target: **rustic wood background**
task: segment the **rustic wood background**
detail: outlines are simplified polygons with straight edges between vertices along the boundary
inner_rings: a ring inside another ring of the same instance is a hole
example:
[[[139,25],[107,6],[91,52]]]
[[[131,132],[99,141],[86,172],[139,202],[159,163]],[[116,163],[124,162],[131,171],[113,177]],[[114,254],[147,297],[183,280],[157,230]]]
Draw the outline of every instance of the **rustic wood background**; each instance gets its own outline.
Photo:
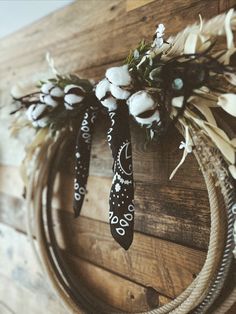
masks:
[[[180,159],[182,153],[178,148],[181,138],[174,129],[166,141],[158,145],[146,145],[144,132],[134,125],[132,127],[135,179],[136,217],[134,243],[127,253],[114,242],[109,232],[108,217],[108,198],[111,181],[111,156],[106,140],[106,121],[97,126],[92,150],[90,175],[87,194],[81,218],[74,220],[72,209],[72,184],[73,178],[69,171],[72,154],[64,161],[54,198],[55,219],[55,230],[65,259],[69,264],[76,280],[87,285],[93,293],[105,301],[126,312],[144,311],[168,302],[182,292],[190,283],[202,267],[207,250],[209,233],[209,205],[205,186],[197,164],[193,156],[189,156],[172,181],[168,180],[169,175]],[[57,67],[63,73],[74,72],[96,80],[102,78],[107,67],[122,62],[128,51],[137,45],[140,39],[151,39],[156,25],[161,22],[166,24],[167,35],[175,33],[188,24],[198,20],[199,12],[203,18],[208,18],[226,10],[236,4],[233,0],[80,0],[75,3],[50,15],[10,36],[0,40],[0,105],[10,105],[10,88],[17,83],[26,88],[31,88],[38,80],[52,75],[45,61],[45,51],[50,51]],[[25,219],[25,202],[22,197],[23,185],[18,171],[23,155],[23,139],[16,140],[9,137],[8,127],[10,119],[5,110],[0,112],[0,130],[1,134],[0,155],[0,313],[41,313],[65,313],[39,268],[32,253],[26,236]],[[235,307],[228,313],[235,313]]]

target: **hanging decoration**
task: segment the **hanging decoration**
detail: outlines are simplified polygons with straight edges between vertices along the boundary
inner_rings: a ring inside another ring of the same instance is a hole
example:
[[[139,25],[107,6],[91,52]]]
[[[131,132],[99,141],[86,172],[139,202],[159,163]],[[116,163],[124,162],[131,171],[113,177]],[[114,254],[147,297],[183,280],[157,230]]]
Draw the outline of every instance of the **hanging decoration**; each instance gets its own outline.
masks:
[[[236,228],[235,218],[236,212],[235,184],[236,174],[236,138],[232,138],[217,120],[216,112],[220,110],[225,115],[236,117],[236,51],[233,33],[236,29],[236,14],[231,10],[226,14],[220,15],[208,21],[190,26],[175,36],[165,39],[165,25],[159,24],[151,43],[141,41],[137,48],[130,53],[123,65],[109,68],[101,81],[94,85],[88,80],[82,79],[75,75],[63,76],[54,71],[55,77],[44,82],[33,93],[19,97],[13,97],[17,106],[14,111],[15,117],[11,132],[16,133],[24,126],[35,128],[35,139],[26,149],[26,155],[22,168],[22,173],[28,194],[29,204],[33,194],[31,189],[37,189],[39,181],[44,187],[45,181],[36,170],[46,166],[44,160],[48,161],[47,171],[54,165],[49,162],[53,155],[71,134],[77,137],[75,151],[74,212],[77,217],[80,213],[83,203],[89,171],[90,152],[95,124],[105,118],[99,112],[105,113],[110,124],[106,134],[113,158],[113,177],[109,202],[109,218],[112,237],[126,250],[130,247],[133,237],[135,208],[134,203],[134,187],[132,161],[132,149],[129,122],[129,115],[142,127],[146,130],[149,139],[154,141],[166,136],[171,126],[176,125],[176,132],[180,131],[185,136],[179,147],[184,150],[182,158],[170,176],[171,180],[189,154],[194,153],[203,172],[208,188],[212,217],[212,230],[206,262],[202,270],[193,283],[179,298],[151,313],[205,313],[219,296],[232,262],[233,254],[236,258],[235,240]],[[221,258],[213,259],[216,249],[213,244],[215,230],[219,230],[221,213],[217,212],[216,198],[210,187],[219,186],[226,209],[227,228]],[[217,271],[209,270],[213,262]]]

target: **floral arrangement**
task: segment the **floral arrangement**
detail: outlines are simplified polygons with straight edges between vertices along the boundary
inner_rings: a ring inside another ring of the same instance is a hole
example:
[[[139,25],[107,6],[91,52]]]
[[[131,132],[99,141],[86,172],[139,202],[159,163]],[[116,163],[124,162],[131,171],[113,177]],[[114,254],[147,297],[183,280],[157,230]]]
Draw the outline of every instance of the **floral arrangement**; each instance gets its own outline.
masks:
[[[98,112],[104,111],[110,121],[107,137],[114,161],[113,168],[114,173],[109,202],[109,216],[111,232],[116,241],[125,249],[129,248],[133,239],[134,217],[134,193],[131,139],[129,125],[129,115],[142,127],[146,130],[150,140],[154,140],[166,135],[171,126],[175,125],[186,139],[179,144],[183,151],[183,157],[170,176],[170,180],[182,164],[188,154],[194,152],[202,169],[206,174],[208,182],[216,178],[214,185],[219,185],[228,211],[228,237],[223,251],[224,263],[218,265],[219,271],[217,275],[221,276],[228,266],[233,251],[236,257],[234,238],[236,233],[235,210],[236,148],[236,138],[231,138],[225,129],[218,122],[216,115],[218,109],[226,115],[236,117],[236,51],[233,33],[236,29],[236,14],[231,10],[226,14],[220,15],[206,22],[201,22],[188,27],[176,35],[165,39],[165,25],[159,24],[151,43],[141,41],[137,48],[131,51],[123,65],[107,69],[105,77],[95,85],[75,75],[64,76],[60,75],[41,83],[37,91],[28,95],[14,98],[18,106],[14,112],[16,118],[12,127],[13,132],[20,129],[23,125],[30,125],[36,129],[35,141],[28,147],[23,171],[26,184],[30,175],[25,169],[32,156],[36,156],[36,163],[43,163],[38,148],[58,141],[71,132],[77,133],[75,152],[74,209],[77,217],[80,213],[84,198],[89,170],[91,142],[95,124],[98,119]],[[193,313],[203,313],[215,299],[208,296],[215,291],[214,284],[220,280],[216,274],[207,290],[204,290],[205,295]],[[22,124],[22,111],[27,122]],[[185,311],[177,313],[190,313]],[[229,246],[234,249],[228,250]]]

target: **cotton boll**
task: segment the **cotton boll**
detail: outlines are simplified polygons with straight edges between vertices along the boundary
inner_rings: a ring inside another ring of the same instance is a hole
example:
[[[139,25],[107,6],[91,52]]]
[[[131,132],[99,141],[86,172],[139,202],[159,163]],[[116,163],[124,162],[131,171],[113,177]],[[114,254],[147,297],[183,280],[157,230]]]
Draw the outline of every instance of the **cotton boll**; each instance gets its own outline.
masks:
[[[45,104],[36,104],[30,105],[26,112],[26,115],[29,121],[31,121],[33,126],[36,127],[45,127],[48,123],[49,120],[48,117],[43,116],[47,111],[47,106],[43,105]]]
[[[64,102],[65,108],[69,110],[72,110],[83,101],[86,92],[85,91],[82,87],[74,84],[70,84],[66,86],[65,85],[64,92],[65,93]]]
[[[73,94],[67,94],[69,95],[65,95],[64,100],[64,104],[66,108],[67,109],[72,110],[80,103],[81,103],[84,98],[85,97],[75,95]]]
[[[43,104],[37,104],[32,111],[31,115],[33,120],[37,120],[47,109],[45,105]]]
[[[46,117],[44,117],[38,120],[33,122],[32,125],[35,127],[43,128],[47,126],[49,121],[50,120]]]
[[[123,89],[115,85],[110,84],[110,91],[113,96],[118,99],[124,100],[126,99],[130,96],[130,92]]]
[[[113,111],[117,109],[117,103],[115,98],[111,96],[105,99],[106,100],[101,101],[102,105],[108,109],[109,111]]]
[[[50,95],[54,97],[60,98],[64,96],[64,93],[62,89],[58,87],[55,87],[50,90]]]
[[[41,87],[40,101],[54,108],[57,107],[60,101],[61,100],[62,100],[64,95],[64,91],[58,86],[57,86],[51,82],[46,82],[48,83],[44,83]]]
[[[131,115],[136,116],[146,111],[152,110],[156,107],[154,99],[145,91],[139,91],[134,94],[128,99],[127,103],[129,107],[129,111]]]
[[[54,87],[56,86],[51,82],[46,82],[48,83],[44,83],[41,87],[41,92],[44,94],[49,94],[50,90]]]
[[[219,96],[218,99],[217,105],[219,106],[228,113],[233,116],[236,117],[236,95],[232,93],[227,93]]]
[[[95,91],[95,94],[98,99],[101,100],[104,96],[105,98],[106,93],[110,91],[110,85],[111,85],[107,79],[106,78],[102,80],[97,84]]]
[[[138,123],[146,125],[150,125],[154,122],[156,122],[160,121],[160,116],[156,103],[150,94],[145,91],[139,91],[131,96],[128,100],[127,103],[129,107],[129,111],[132,116],[133,114],[133,116]]]
[[[49,106],[54,108],[58,106],[58,102],[56,100],[55,101],[51,95],[44,95],[40,97],[40,101],[42,99],[43,101],[42,102]]]
[[[128,65],[124,65],[119,67],[115,67],[109,68],[106,72],[106,77],[110,83],[111,83],[117,86],[127,86],[131,84],[131,78],[130,74],[128,70]]]
[[[26,112],[26,117],[27,115],[28,120],[33,121],[32,113],[35,108],[36,104],[33,104],[29,106]]]

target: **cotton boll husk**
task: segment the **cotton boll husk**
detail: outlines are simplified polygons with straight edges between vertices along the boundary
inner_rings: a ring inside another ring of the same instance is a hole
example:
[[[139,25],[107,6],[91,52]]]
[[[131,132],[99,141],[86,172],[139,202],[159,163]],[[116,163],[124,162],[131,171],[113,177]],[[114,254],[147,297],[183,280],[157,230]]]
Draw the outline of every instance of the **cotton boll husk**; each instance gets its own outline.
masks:
[[[112,97],[110,97],[106,99],[102,101],[101,100],[102,105],[108,109],[109,111],[113,111],[117,109],[117,106],[116,99]]]
[[[95,94],[98,99],[100,100],[105,96],[108,91],[110,91],[110,84],[109,82],[106,78],[102,80],[97,84],[95,91]]]
[[[146,118],[141,118],[136,116],[135,119],[138,123],[145,125],[151,125],[154,121],[158,121],[156,122],[160,121],[160,115],[158,110],[156,110],[150,117]]]
[[[130,96],[130,92],[123,89],[117,86],[110,84],[110,89],[111,93],[115,98],[120,99],[126,99]]]
[[[69,93],[71,89],[76,89],[74,90],[83,91],[81,92],[85,93],[85,91],[83,87],[81,86],[79,86],[74,84],[70,84],[65,86],[64,91],[66,94]]]
[[[129,107],[129,111],[131,115],[136,116],[146,111],[155,109],[156,106],[155,103],[154,99],[145,91],[139,91],[134,94],[128,99],[127,103]]]
[[[115,67],[109,68],[106,72],[106,76],[110,83],[111,83],[117,86],[126,86],[130,85],[131,81],[131,77],[129,72],[128,69],[128,65],[124,65],[119,67]]]
[[[45,94],[49,94],[50,90],[54,87],[56,86],[51,82],[46,82],[48,83],[44,83],[41,87],[41,92]]]
[[[219,106],[228,113],[233,116],[236,117],[236,95],[231,93],[227,93],[219,96],[218,99],[217,105]]]

